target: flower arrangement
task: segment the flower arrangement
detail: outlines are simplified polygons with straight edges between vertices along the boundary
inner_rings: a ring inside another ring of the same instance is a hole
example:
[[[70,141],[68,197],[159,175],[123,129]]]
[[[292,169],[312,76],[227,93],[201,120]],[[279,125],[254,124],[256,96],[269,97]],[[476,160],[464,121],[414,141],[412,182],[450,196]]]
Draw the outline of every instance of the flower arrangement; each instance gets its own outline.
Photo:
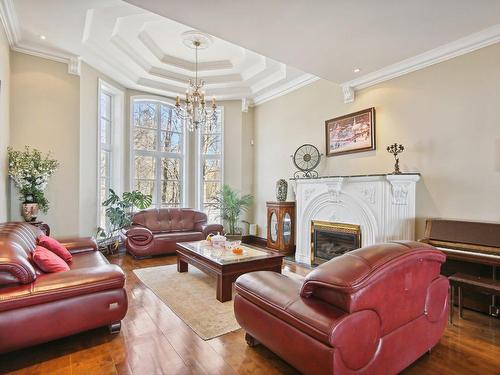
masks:
[[[49,203],[44,194],[49,179],[59,167],[59,162],[51,157],[50,153],[43,155],[38,149],[32,149],[27,145],[23,151],[19,151],[13,150],[11,146],[8,149],[9,175],[13,180],[20,193],[20,199],[24,203],[37,203],[41,211],[45,213],[48,211]]]

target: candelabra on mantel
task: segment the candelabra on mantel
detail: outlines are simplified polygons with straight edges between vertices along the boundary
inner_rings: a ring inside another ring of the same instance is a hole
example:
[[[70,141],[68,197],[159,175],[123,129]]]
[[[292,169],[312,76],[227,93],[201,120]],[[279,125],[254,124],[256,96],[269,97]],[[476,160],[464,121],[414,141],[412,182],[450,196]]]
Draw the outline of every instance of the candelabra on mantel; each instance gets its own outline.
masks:
[[[205,82],[198,78],[198,49],[202,49],[206,48],[211,44],[212,40],[209,35],[195,31],[189,31],[182,34],[184,44],[190,48],[195,49],[195,78],[189,80],[189,87],[186,91],[185,99],[182,104],[180,97],[177,96],[175,105],[176,109],[175,113],[178,120],[182,121],[183,126],[189,131],[194,131],[201,127],[209,126],[210,127],[217,123],[217,107],[215,97],[212,97],[212,103],[209,109],[205,100],[205,93],[203,89]]]
[[[397,156],[405,150],[404,146],[400,144],[396,143],[393,144],[388,146],[387,147],[387,151],[394,156],[395,160],[395,169],[393,173],[391,174],[401,174],[401,172],[399,166],[399,156]]]

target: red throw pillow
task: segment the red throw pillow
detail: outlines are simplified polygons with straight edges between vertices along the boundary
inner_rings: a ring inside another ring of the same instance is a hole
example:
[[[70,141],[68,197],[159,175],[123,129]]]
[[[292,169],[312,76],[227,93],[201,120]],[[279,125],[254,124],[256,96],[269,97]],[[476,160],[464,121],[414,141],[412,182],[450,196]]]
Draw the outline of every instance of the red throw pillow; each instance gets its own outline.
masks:
[[[40,235],[37,239],[38,245],[43,247],[51,251],[59,257],[63,259],[64,261],[69,262],[72,260],[72,254],[59,242],[53,238],[45,235]]]
[[[33,260],[36,265],[44,272],[48,273],[68,271],[70,269],[67,263],[57,255],[49,250],[41,246],[37,246],[33,253]]]

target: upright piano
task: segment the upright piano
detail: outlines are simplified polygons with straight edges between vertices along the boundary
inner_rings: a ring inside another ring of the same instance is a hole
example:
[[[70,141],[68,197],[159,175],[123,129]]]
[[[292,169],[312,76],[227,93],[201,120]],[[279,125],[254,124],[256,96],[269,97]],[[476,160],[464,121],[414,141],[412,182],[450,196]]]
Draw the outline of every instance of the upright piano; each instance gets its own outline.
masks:
[[[446,276],[459,272],[496,280],[500,280],[500,223],[465,221],[441,219],[427,219],[424,238],[420,240],[437,248],[446,254],[447,260],[442,269],[442,274]],[[499,317],[500,296],[489,296],[465,290],[463,303],[464,307]]]

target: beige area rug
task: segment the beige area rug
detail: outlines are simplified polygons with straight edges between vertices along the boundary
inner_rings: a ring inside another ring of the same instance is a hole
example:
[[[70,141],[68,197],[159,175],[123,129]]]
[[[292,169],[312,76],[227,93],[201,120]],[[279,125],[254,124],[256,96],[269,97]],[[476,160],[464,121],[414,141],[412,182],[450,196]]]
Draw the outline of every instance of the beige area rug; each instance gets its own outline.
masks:
[[[215,298],[216,278],[206,274],[190,265],[188,273],[178,273],[175,265],[162,266],[138,269],[133,271],[142,282],[148,287],[189,326],[203,339],[207,340],[236,330],[240,328],[234,315],[233,300],[222,303]],[[301,278],[301,276],[284,270],[283,273],[294,278]]]

